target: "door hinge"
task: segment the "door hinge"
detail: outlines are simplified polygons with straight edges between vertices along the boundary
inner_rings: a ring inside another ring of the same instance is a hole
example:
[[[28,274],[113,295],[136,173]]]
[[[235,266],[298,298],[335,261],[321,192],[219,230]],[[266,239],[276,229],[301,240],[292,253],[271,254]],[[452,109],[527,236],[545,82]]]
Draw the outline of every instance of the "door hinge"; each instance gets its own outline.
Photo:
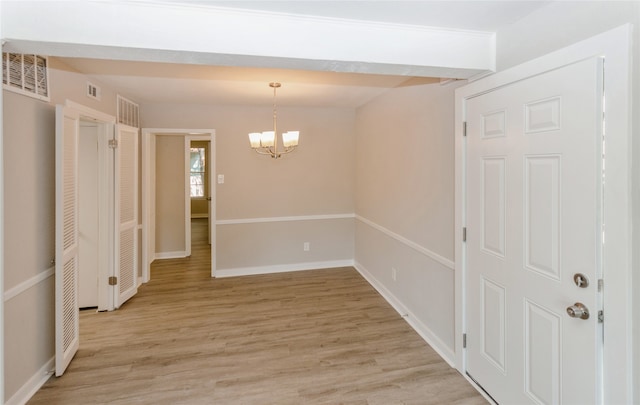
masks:
[[[603,323],[604,321],[604,315],[603,310],[599,310],[598,313],[597,320],[598,318],[598,323]]]
[[[461,124],[463,125],[462,129],[463,127],[463,136],[466,137],[467,135],[467,122],[465,121]]]
[[[114,149],[118,147],[118,143],[117,139],[110,139],[108,142],[108,144],[109,148]]]
[[[118,284],[118,282],[117,277],[113,276],[110,276],[108,279],[108,283],[110,286],[114,286]]]
[[[598,279],[597,282],[597,290],[598,292],[602,292],[604,287],[604,283],[603,279]]]
[[[467,347],[467,335],[465,332],[463,335],[463,339],[462,343],[464,349],[465,348]]]
[[[462,229],[462,241],[465,242],[466,242],[467,238],[467,229],[468,228],[464,227]]]

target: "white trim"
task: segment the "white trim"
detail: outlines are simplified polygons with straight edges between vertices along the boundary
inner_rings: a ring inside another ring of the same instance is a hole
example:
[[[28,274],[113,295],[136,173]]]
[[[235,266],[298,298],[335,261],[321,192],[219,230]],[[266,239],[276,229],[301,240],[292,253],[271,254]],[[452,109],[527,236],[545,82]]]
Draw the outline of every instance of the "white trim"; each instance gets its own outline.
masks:
[[[191,256],[191,208],[190,185],[190,144],[191,140],[190,136],[184,136],[183,140],[184,170],[183,174],[184,178],[183,181],[184,187],[183,191],[184,201],[184,208],[185,246],[186,256]]]
[[[4,293],[3,298],[4,302],[7,302],[38,284],[51,277],[55,274],[55,266],[54,266],[24,281],[8,290]]]
[[[156,252],[154,256],[156,260],[184,258],[188,256],[186,251],[173,251],[171,252]]]
[[[355,262],[354,266],[359,273],[365,278],[369,284],[375,288],[378,292],[405,320],[420,336],[426,342],[452,367],[455,367],[455,354],[431,329],[418,319],[418,317],[406,308],[398,298],[394,295],[380,282],[359,262]]]
[[[454,270],[455,266],[454,262],[408,239],[378,224],[359,215],[355,215],[356,219],[366,224],[379,231],[396,240],[424,255],[441,264],[451,270]]]
[[[12,397],[8,399],[5,405],[22,405],[27,403],[31,398],[49,379],[53,374],[53,369],[55,366],[55,357],[52,357],[17,391],[16,391]]]
[[[215,276],[217,278],[254,275],[269,274],[281,273],[285,272],[304,271],[322,269],[345,267],[350,267],[354,266],[354,261],[350,259],[345,260],[325,261],[315,262],[297,263],[289,264],[251,267],[223,269],[218,269]]]
[[[632,259],[631,228],[633,221],[631,193],[631,38],[633,28],[630,23],[579,42],[570,46],[458,88],[455,97],[455,264],[455,337],[456,366],[461,373],[465,374],[466,362],[461,337],[465,330],[466,316],[464,312],[466,291],[464,282],[466,269],[465,248],[462,238],[462,229],[466,223],[464,207],[465,187],[464,139],[462,135],[462,125],[465,115],[465,100],[517,81],[595,56],[605,58],[605,71],[607,120],[606,153],[607,184],[604,189],[604,222],[606,226],[606,243],[603,250],[604,276],[605,281],[604,304],[606,311],[606,321],[603,325],[606,338],[603,345],[603,398],[597,400],[607,403],[633,403],[633,387],[632,270]]]
[[[278,222],[301,221],[329,220],[336,219],[343,219],[356,218],[356,215],[352,213],[346,214],[338,214],[316,215],[297,216],[277,217],[251,218],[240,219],[218,220],[214,223],[217,225],[231,225],[244,224],[261,223]]]
[[[73,109],[79,112],[82,117],[89,118],[107,123],[115,124],[117,119],[113,116],[91,108],[67,99],[65,101],[65,106]]]
[[[0,180],[0,208],[0,259],[0,287],[0,292],[4,297],[5,262],[5,228],[4,181],[4,119],[3,114],[0,114]],[[0,299],[0,376],[5,376],[5,339],[4,335],[5,331],[5,316],[4,299]],[[5,385],[4,378],[0,378],[0,402],[4,401],[5,395]],[[4,92],[0,92],[0,111],[4,111]],[[5,4],[0,1],[0,17],[4,12]],[[3,32],[2,18],[0,18],[0,32]],[[5,42],[3,39],[1,43],[3,46]]]

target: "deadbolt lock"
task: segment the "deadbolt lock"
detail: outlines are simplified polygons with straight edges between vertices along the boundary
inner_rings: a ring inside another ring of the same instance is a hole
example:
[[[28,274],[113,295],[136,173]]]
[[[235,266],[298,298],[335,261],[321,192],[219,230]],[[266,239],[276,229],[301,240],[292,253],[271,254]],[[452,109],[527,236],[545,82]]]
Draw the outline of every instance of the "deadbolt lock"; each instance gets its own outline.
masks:
[[[584,274],[580,273],[576,273],[573,277],[574,282],[578,287],[583,288],[587,288],[589,284],[589,280]]]

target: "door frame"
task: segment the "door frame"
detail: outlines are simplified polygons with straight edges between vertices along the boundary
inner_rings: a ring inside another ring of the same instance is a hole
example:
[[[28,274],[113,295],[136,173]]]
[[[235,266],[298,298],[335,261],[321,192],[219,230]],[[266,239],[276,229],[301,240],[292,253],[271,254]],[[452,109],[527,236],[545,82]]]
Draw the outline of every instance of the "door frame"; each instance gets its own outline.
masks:
[[[190,233],[191,229],[190,218],[191,214],[189,192],[189,173],[188,154],[191,140],[210,140],[210,174],[209,178],[211,199],[210,221],[213,225],[210,230],[211,238],[211,277],[215,277],[216,267],[215,255],[216,229],[215,225],[216,219],[216,192],[214,180],[215,176],[215,129],[208,129],[142,128],[141,156],[142,222],[142,282],[147,283],[151,277],[150,270],[151,264],[155,259],[155,186],[156,140],[157,136],[170,135],[184,136],[185,171],[184,175],[185,179],[184,191],[185,199],[185,208],[184,212],[185,222],[185,251],[189,255],[191,250]]]
[[[520,80],[596,56],[605,57],[606,129],[606,172],[609,173],[603,194],[604,206],[603,220],[606,225],[606,243],[603,249],[604,307],[605,311],[604,332],[606,338],[604,342],[602,375],[603,387],[602,403],[629,403],[633,400],[632,314],[631,276],[632,252],[631,226],[632,222],[631,157],[631,57],[630,48],[632,32],[631,23],[619,27],[538,58],[471,83],[456,90],[455,99],[455,331],[455,367],[477,388],[476,384],[466,376],[466,355],[463,345],[463,335],[466,331],[466,252],[463,240],[463,229],[466,225],[465,203],[466,199],[466,141],[463,134],[466,100]],[[626,378],[617,378],[622,373]]]
[[[99,247],[98,260],[100,264],[98,271],[98,311],[110,311],[115,309],[112,287],[108,283],[109,277],[114,275],[113,256],[115,247],[111,238],[111,224],[115,222],[113,194],[113,151],[107,147],[109,140],[113,137],[116,121],[115,117],[67,99],[64,106],[74,109],[80,113],[80,119],[92,121],[99,125],[98,141],[104,147],[98,148],[98,205]]]

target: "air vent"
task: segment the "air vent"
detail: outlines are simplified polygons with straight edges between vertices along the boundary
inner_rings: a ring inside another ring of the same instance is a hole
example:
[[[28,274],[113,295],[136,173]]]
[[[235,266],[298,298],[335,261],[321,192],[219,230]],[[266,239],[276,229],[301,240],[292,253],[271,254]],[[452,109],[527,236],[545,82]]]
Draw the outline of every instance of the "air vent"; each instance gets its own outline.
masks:
[[[101,88],[95,85],[90,82],[87,82],[87,96],[96,100],[101,100]]]
[[[139,128],[139,105],[119,95],[117,97],[117,111],[118,123],[126,125],[137,128]]]
[[[11,91],[30,96],[42,100],[49,101],[48,58],[43,56],[27,54],[7,53],[2,53],[3,81],[4,88]]]

